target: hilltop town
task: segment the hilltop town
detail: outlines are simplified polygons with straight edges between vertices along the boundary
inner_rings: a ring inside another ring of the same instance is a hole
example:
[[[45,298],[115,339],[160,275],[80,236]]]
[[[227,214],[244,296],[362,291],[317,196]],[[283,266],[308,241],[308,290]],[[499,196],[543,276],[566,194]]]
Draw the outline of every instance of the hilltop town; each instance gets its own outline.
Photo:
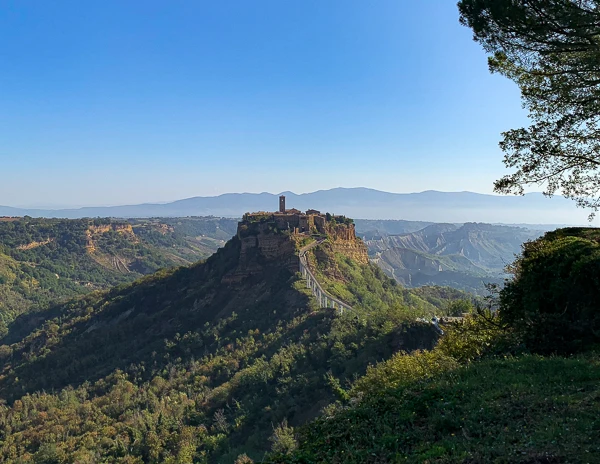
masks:
[[[338,216],[327,213],[324,214],[317,210],[311,209],[304,212],[294,208],[286,209],[286,199],[283,195],[279,197],[279,210],[276,212],[263,212],[265,211],[244,214],[243,218],[239,225],[247,225],[253,223],[268,223],[274,226],[281,231],[288,231],[295,235],[305,234],[303,235],[318,234],[323,235],[327,233],[326,223],[346,224],[354,229],[353,220],[342,216]]]

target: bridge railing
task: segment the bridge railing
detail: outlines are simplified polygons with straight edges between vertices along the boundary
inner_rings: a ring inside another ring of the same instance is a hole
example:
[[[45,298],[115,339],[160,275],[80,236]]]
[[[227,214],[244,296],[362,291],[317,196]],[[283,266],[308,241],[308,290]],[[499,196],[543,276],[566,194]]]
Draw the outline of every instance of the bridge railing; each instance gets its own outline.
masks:
[[[310,269],[306,256],[306,252],[315,247],[324,241],[324,239],[313,242],[299,250],[299,254],[300,272],[305,279],[307,284],[307,288],[311,289],[313,294],[318,300],[321,307],[332,308],[336,310],[340,315],[345,311],[355,312],[355,310],[349,305],[334,297],[326,291],[323,288],[315,276]]]

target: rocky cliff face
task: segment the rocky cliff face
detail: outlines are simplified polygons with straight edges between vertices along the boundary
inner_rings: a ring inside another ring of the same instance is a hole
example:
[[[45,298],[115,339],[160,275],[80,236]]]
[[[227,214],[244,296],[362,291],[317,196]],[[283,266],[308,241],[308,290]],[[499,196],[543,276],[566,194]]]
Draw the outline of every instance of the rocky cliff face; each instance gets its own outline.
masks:
[[[454,255],[462,256],[471,261],[474,265],[492,270],[502,270],[506,265],[514,260],[514,255],[520,252],[521,244],[526,241],[538,237],[541,232],[514,227],[485,224],[467,223],[460,227],[450,224],[434,224],[419,231],[407,234],[385,236],[377,240],[368,240],[367,244],[372,255],[378,252],[383,252],[391,248],[408,249],[433,255],[447,256]]]
[[[232,283],[239,282],[247,277],[261,273],[266,266],[276,264],[295,273],[299,267],[299,259],[296,252],[296,241],[293,235],[278,230],[268,223],[249,223],[240,222],[236,239],[239,241],[239,259],[237,268],[223,277],[223,282]]]
[[[345,255],[361,264],[368,264],[369,260],[366,246],[361,239],[357,238],[355,234],[355,228],[354,224],[334,224],[328,223],[326,226],[326,231],[334,252]]]
[[[265,267],[274,264],[287,269],[291,272],[297,272],[299,268],[299,259],[297,253],[300,242],[307,236],[279,230],[268,222],[249,222],[243,221],[239,223],[237,237],[240,246],[239,263],[236,269],[228,274],[223,278],[223,282],[234,283],[239,282],[247,277],[261,273]],[[369,264],[367,249],[362,240],[357,238],[355,234],[354,224],[341,224],[327,223],[326,232],[332,251],[342,254],[362,264]]]
[[[124,224],[112,223],[114,224],[94,225],[90,225],[86,232],[86,240],[87,242],[86,247],[89,253],[93,253],[96,252],[96,241],[104,234],[113,231],[123,235],[133,243],[138,243],[139,241],[132,228],[131,224]]]
[[[406,234],[383,236],[366,242],[372,260],[389,275],[405,286],[434,285],[446,285],[459,289],[485,294],[485,282],[501,283],[504,278],[504,267],[514,260],[514,256],[519,253],[523,242],[539,236],[540,232],[517,227],[470,223],[459,226],[448,224],[434,224],[426,227],[419,231]]]

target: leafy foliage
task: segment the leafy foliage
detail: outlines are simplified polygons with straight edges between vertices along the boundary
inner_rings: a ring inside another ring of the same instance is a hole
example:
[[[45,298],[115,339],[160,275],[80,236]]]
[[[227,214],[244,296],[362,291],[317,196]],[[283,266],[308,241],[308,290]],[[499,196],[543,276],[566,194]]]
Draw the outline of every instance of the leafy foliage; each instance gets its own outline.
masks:
[[[477,312],[466,317],[458,323],[452,323],[450,327],[446,328],[444,336],[440,338],[436,350],[441,352],[461,363],[466,363],[497,355],[504,355],[510,353],[515,354],[520,351],[512,330],[501,321],[499,314],[486,309],[478,309]]]
[[[563,195],[575,199],[580,206],[591,207],[595,212],[600,206],[600,175],[600,139],[598,128],[600,121],[600,69],[598,65],[600,58],[600,15],[597,0],[535,0],[526,2],[509,0],[462,0],[458,3],[462,23],[473,29],[475,39],[491,54],[489,60],[490,70],[504,75],[519,85],[524,105],[532,122],[531,126],[505,132],[501,147],[506,154],[504,160],[506,166],[516,171],[495,182],[495,190],[504,193],[522,193],[525,185],[545,185],[545,192],[550,195],[560,190]]]
[[[353,384],[350,393],[350,397],[358,397],[365,394],[376,395],[389,389],[409,384],[416,381],[422,381],[443,372],[449,371],[457,368],[458,364],[454,358],[445,354],[440,349],[431,351],[421,351],[408,355],[402,352],[394,354],[390,359],[368,368],[367,373]]]
[[[481,302],[481,298],[472,296],[462,291],[450,287],[430,286],[424,286],[413,289],[411,293],[432,304],[441,310],[440,314],[446,316],[461,316],[465,313],[473,313],[475,309],[475,305]]]
[[[508,282],[500,293],[500,313],[503,321],[512,327],[525,346],[533,352],[542,353],[571,353],[580,351],[600,342],[600,313],[598,309],[598,296],[600,292],[600,234],[597,229],[579,229],[573,228],[547,233],[543,238],[524,244],[522,254],[512,267],[514,278]]]
[[[462,321],[444,326],[445,332],[434,349],[428,352],[397,353],[387,360],[368,368],[366,374],[354,381],[349,389],[337,393],[342,402],[327,408],[321,418],[299,429],[299,446],[291,455],[272,453],[268,462],[286,463],[341,462],[347,463],[414,462],[464,463],[469,462],[594,462],[600,459],[600,449],[595,438],[600,428],[595,404],[600,398],[600,365],[596,351],[588,350],[597,343],[598,258],[599,229],[559,229],[523,246],[523,255],[511,266],[515,276],[498,294],[487,299],[488,308],[484,310],[481,302],[476,302],[477,310]],[[530,351],[542,353],[569,353],[588,349],[577,357],[563,358],[524,354]]]
[[[355,267],[351,262],[331,254],[331,269],[321,268],[325,274],[340,273],[339,291],[359,302],[370,320],[319,309],[297,274],[292,273],[278,261],[257,260],[253,274],[238,282],[226,279],[238,268],[242,240],[235,237],[210,258],[193,266],[164,270],[135,282],[16,318],[0,347],[0,395],[10,403],[0,409],[0,460],[7,462],[33,462],[44,460],[63,462],[119,461],[124,462],[244,462],[259,458],[271,447],[280,452],[291,452],[295,445],[295,428],[316,416],[322,408],[335,400],[331,381],[341,386],[365,372],[368,365],[391,356],[401,343],[404,350],[433,345],[437,335],[430,325],[412,326],[413,317],[426,314],[411,306],[411,296],[372,266]],[[433,311],[434,307],[414,296],[421,309]],[[395,297],[386,298],[384,288],[395,288]],[[352,271],[346,282],[357,281],[355,285],[343,284],[345,271]],[[377,290],[367,300],[367,288]]]
[[[600,449],[596,437],[600,429],[595,403],[600,397],[600,365],[596,356],[566,359],[525,356],[525,357],[483,361],[444,371],[448,366],[440,367],[439,360],[433,363],[430,376],[405,382],[367,394],[362,400],[324,416],[301,430],[299,448],[291,456],[273,455],[268,462],[287,463],[370,463],[393,462],[419,463],[510,462],[596,462],[600,456]],[[419,357],[432,355],[417,354],[409,363],[416,363]],[[410,365],[401,373],[412,372]]]
[[[394,314],[398,312],[398,308],[410,307],[412,311],[411,317],[415,318],[422,314],[433,315],[437,312],[436,306],[420,298],[417,292],[405,289],[394,280],[386,276],[384,272],[378,266],[361,264],[347,256],[334,252],[330,243],[324,241],[309,258],[318,279],[329,293],[354,307],[358,313],[369,313],[368,320],[372,321],[374,317],[380,317],[394,324]],[[442,294],[445,290],[431,288],[431,293]]]

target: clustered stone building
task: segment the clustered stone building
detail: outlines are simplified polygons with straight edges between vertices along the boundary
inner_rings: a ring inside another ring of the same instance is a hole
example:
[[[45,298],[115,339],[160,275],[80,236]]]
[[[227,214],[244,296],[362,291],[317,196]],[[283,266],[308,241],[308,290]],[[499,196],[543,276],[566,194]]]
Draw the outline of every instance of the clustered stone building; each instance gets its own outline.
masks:
[[[246,213],[243,217],[243,222],[249,223],[254,222],[267,222],[272,223],[280,230],[289,230],[293,233],[298,234],[307,234],[314,233],[325,234],[327,217],[318,210],[310,209],[304,212],[294,208],[286,209],[285,196],[279,196],[279,211],[275,212],[266,212]]]

